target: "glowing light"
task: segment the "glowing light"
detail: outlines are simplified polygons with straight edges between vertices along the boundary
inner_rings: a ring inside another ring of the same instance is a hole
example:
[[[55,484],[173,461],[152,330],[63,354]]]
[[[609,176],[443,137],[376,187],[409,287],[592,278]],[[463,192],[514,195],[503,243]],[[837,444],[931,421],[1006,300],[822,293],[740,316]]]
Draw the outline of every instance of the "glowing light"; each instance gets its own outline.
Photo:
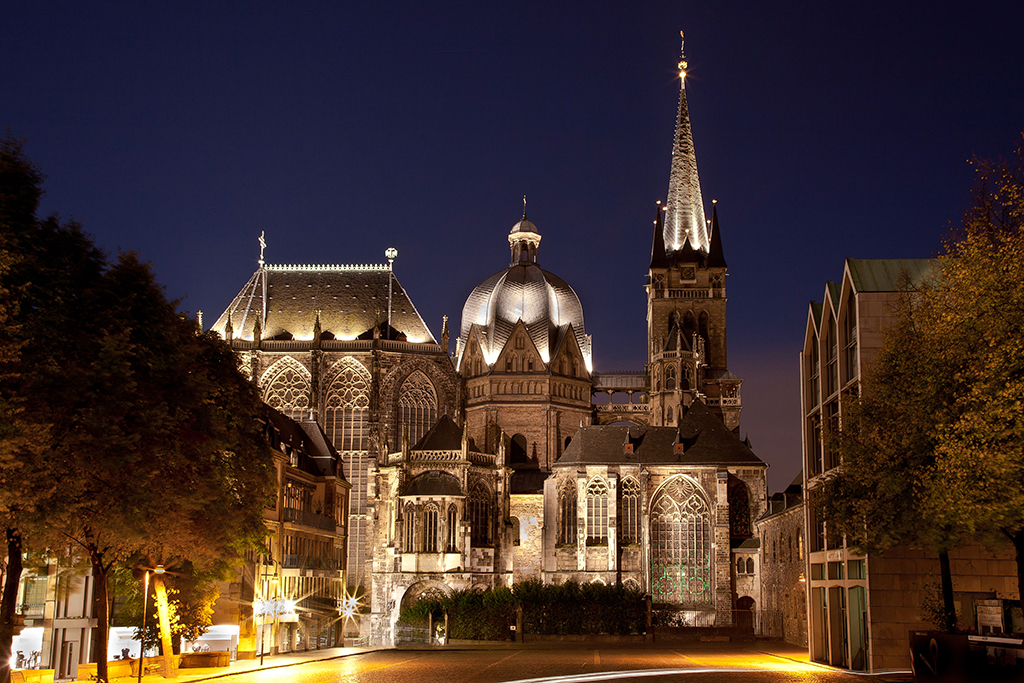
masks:
[[[359,600],[354,594],[350,595],[346,593],[341,600],[341,607],[340,611],[342,616],[347,619],[350,619],[354,617],[358,611],[359,607]]]

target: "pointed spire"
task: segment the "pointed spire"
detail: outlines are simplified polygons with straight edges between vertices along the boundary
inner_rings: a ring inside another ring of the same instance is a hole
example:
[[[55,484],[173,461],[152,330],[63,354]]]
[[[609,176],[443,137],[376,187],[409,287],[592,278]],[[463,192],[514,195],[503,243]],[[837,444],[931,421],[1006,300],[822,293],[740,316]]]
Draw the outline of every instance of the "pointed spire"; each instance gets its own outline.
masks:
[[[654,223],[654,235],[650,268],[669,268],[668,258],[667,260],[663,230],[663,209],[660,201],[658,201]]]
[[[680,72],[680,97],[672,156],[669,188],[666,204],[668,208],[664,230],[665,245],[669,251],[679,251],[687,240],[695,250],[708,251],[709,245],[689,117],[685,89],[685,82],[687,63],[681,46],[679,66]]]
[[[709,250],[708,267],[715,268],[726,268],[727,266],[724,256],[717,214],[717,200],[712,200],[713,208],[711,223],[710,245]]]
[[[450,335],[448,327],[448,316],[443,314],[442,321],[441,345],[447,355],[449,351],[449,341]]]

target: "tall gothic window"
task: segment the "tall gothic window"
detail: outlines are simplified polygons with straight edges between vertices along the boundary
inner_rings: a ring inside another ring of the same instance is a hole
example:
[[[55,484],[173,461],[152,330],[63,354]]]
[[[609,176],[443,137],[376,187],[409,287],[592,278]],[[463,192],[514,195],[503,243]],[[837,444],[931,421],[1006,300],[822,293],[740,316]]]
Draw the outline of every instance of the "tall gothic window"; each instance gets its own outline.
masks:
[[[665,381],[666,385],[665,388],[670,391],[676,389],[676,369],[674,365],[668,365],[665,369]]]
[[[474,547],[490,546],[491,542],[491,507],[490,494],[486,486],[479,482],[473,486],[468,502],[471,529],[471,542]]]
[[[752,537],[750,519],[749,496],[746,484],[737,477],[729,475],[727,493],[729,506],[730,526],[730,535],[734,540]]]
[[[404,552],[417,552],[416,544],[417,540],[416,534],[417,518],[415,507],[411,502],[405,506],[404,520]]]
[[[588,545],[601,545],[607,543],[608,531],[608,487],[602,479],[594,477],[588,485],[586,495],[587,508],[586,529],[587,536],[586,541]]]
[[[711,533],[709,506],[703,493],[694,482],[681,476],[675,476],[657,492],[651,506],[651,545],[652,595],[655,602],[692,606],[712,604]]]
[[[577,532],[577,506],[576,485],[574,480],[566,479],[560,488],[558,497],[559,505],[559,514],[558,521],[559,527],[558,544],[575,544]]]
[[[410,446],[414,446],[433,425],[437,418],[437,395],[432,383],[421,371],[415,371],[406,379],[401,388],[398,409],[398,426],[397,443],[401,443],[407,426]]]
[[[310,372],[297,361],[289,356],[282,359],[264,373],[264,400],[268,405],[293,419],[298,420],[308,417],[310,404]]]
[[[624,545],[637,543],[641,542],[640,533],[640,488],[639,483],[634,477],[626,477],[620,488],[621,501],[619,506],[620,532],[620,543]]]
[[[423,538],[424,536],[424,552],[432,553],[439,552],[439,512],[438,507],[432,503],[425,506],[423,515],[424,521]]]
[[[364,451],[368,449],[368,433],[367,418],[369,407],[369,390],[371,379],[369,372],[363,365],[353,358],[344,357],[332,369],[334,375],[328,386],[325,398],[325,431],[338,451]]]
[[[447,513],[447,552],[456,552],[458,549],[458,512],[455,504],[450,504]]]

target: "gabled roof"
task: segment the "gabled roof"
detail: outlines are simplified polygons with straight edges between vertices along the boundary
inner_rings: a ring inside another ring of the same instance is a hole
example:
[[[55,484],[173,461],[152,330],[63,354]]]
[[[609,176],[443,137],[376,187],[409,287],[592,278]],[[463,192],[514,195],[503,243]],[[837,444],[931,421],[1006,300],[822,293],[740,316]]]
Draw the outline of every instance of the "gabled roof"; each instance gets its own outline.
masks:
[[[462,441],[463,431],[448,415],[442,415],[424,436],[413,446],[412,450],[421,451],[457,451],[462,449]]]
[[[311,420],[304,420],[300,423],[286,416],[268,405],[264,404],[264,414],[268,424],[268,438],[272,448],[288,455],[294,454],[298,455],[298,468],[309,474],[322,477],[335,476],[344,479],[342,463],[338,453],[316,422]]]
[[[906,286],[919,284],[932,274],[935,266],[935,261],[931,259],[855,259],[849,258],[845,261],[856,293],[869,292],[885,292],[898,291]]]
[[[743,464],[756,466],[765,464],[700,401],[695,401],[686,412],[678,427],[596,426],[583,427],[576,433],[562,457],[555,463],[554,467],[582,464],[631,464],[728,465]],[[675,447],[676,442],[683,443],[683,453],[677,455]],[[633,444],[633,453],[627,453],[626,444]]]

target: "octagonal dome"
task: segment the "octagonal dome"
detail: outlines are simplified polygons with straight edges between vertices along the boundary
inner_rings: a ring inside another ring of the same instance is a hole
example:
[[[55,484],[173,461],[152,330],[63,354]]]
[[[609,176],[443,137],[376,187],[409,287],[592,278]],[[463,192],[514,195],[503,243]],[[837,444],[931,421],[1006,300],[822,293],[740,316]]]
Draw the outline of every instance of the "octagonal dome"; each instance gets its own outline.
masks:
[[[536,262],[536,244],[540,241],[536,226],[525,217],[512,228],[509,237],[513,250],[513,262],[509,267],[490,276],[473,290],[464,305],[460,335],[463,350],[474,326],[479,328],[478,339],[489,364],[493,362],[509,339],[516,324],[521,320],[545,362],[549,362],[552,353],[561,336],[571,328],[589,369],[591,365],[590,341],[585,332],[582,304],[574,290],[561,278],[539,267]],[[529,240],[534,250],[516,249],[522,245],[521,240]]]

